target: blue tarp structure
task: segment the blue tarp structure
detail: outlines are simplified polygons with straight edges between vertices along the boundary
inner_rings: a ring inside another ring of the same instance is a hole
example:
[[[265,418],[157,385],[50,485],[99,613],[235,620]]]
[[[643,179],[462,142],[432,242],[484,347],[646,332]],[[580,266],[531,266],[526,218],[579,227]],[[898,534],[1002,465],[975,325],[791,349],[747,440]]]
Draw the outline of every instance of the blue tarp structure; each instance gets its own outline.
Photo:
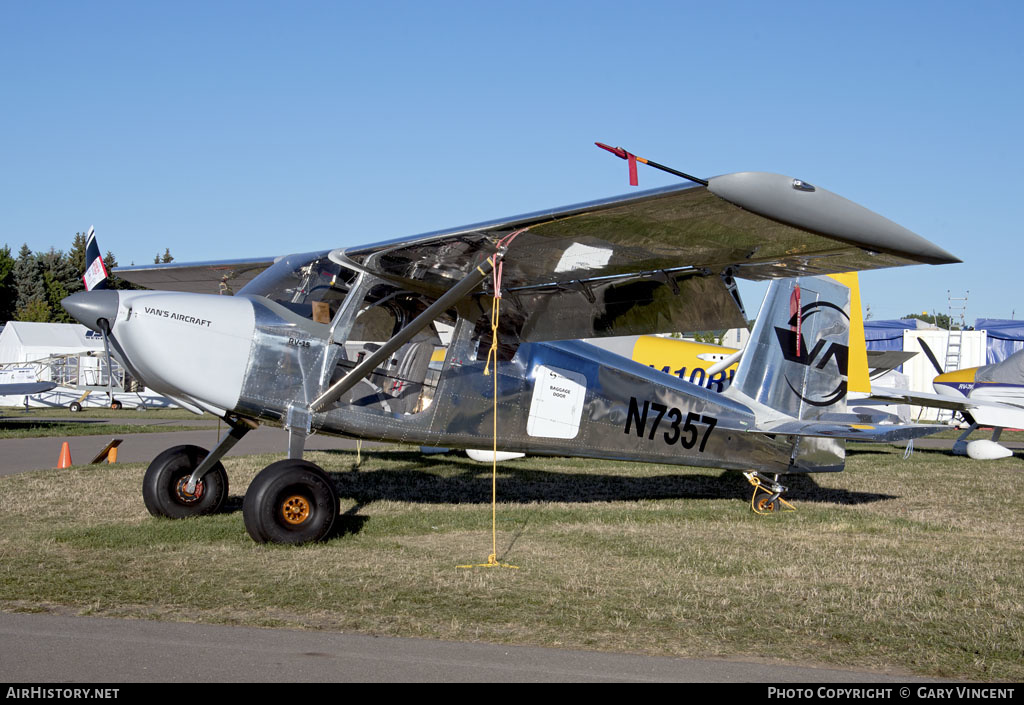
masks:
[[[864,320],[866,346],[868,350],[889,351],[903,351],[904,330],[916,329],[927,325],[916,319],[882,320]]]
[[[864,320],[864,326],[866,347],[868,351],[903,351],[904,331],[928,327],[930,325],[914,318],[886,320]],[[897,372],[903,372],[903,366],[901,365],[895,368]]]
[[[1000,319],[990,319],[978,318],[975,324],[975,330],[987,330],[987,350],[986,355],[987,363],[990,364],[1003,361],[1013,353],[1024,348],[1024,321]]]

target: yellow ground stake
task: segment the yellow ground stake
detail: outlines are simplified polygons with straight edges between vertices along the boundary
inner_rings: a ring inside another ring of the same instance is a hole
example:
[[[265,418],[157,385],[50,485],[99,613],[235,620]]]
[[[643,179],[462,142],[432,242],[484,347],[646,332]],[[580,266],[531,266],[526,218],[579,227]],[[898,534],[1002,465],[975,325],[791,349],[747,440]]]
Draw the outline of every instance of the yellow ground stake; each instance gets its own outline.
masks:
[[[498,395],[497,386],[498,382],[497,367],[498,330],[500,292],[496,284],[491,320],[492,332],[492,343],[485,366],[484,375],[491,375],[489,368],[493,357],[494,362],[493,423],[492,498],[492,551],[488,558],[486,563],[480,564],[458,565],[457,568],[468,568],[479,567],[490,568],[497,567],[518,569],[518,566],[502,563],[497,560],[496,537],[496,496],[497,432]],[[496,282],[500,282],[500,274],[496,274]]]

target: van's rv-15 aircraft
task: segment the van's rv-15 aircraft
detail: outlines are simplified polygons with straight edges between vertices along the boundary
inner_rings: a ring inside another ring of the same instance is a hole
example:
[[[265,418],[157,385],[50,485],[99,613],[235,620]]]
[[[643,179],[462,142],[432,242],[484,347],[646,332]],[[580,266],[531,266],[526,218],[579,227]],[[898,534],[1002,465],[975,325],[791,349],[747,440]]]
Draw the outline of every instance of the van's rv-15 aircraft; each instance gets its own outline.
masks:
[[[325,538],[336,519],[339,501],[330,477],[302,457],[305,438],[317,432],[430,446],[477,448],[494,433],[497,450],[713,467],[741,471],[767,491],[756,504],[763,511],[778,506],[783,473],[838,471],[844,466],[844,439],[895,441],[929,433],[929,427],[878,424],[846,411],[849,289],[822,275],[919,263],[940,264],[960,261],[941,248],[871,211],[809,183],[775,174],[744,172],[383,243],[261,260],[122,268],[117,275],[156,291],[86,290],[63,300],[70,315],[106,336],[114,354],[139,380],[188,408],[217,415],[232,429],[211,452],[193,445],[169,448],[154,459],[144,476],[143,497],[153,515],[178,518],[217,512],[227,496],[228,477],[220,459],[258,423],[280,425],[289,430],[288,457],[261,470],[244,495],[243,516],[247,532],[258,542],[300,543]],[[584,343],[578,339],[743,326],[747,321],[735,279],[773,280],[732,384],[720,394]],[[431,369],[430,360],[438,347],[446,348],[441,369]],[[455,327],[444,345],[436,323]]]

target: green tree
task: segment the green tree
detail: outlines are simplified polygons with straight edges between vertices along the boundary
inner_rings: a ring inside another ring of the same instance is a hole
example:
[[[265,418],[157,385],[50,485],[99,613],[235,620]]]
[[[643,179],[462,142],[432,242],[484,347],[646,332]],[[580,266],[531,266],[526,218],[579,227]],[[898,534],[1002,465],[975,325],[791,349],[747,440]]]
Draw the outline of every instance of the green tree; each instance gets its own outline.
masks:
[[[720,346],[722,342],[724,331],[704,331],[693,334],[694,341],[711,344]]]
[[[103,258],[106,267],[108,272],[108,286],[110,289],[123,290],[130,290],[139,288],[127,281],[116,276],[112,271],[119,266],[115,256],[111,251],[107,251]]]
[[[68,254],[68,259],[72,267],[79,277],[84,274],[86,266],[86,253],[87,237],[85,232],[76,232],[73,241],[72,247]]]
[[[51,312],[49,320],[56,322],[73,322],[72,318],[65,312],[60,302],[69,295],[85,287],[84,286],[69,257],[62,252],[51,248],[48,252],[38,255],[40,271],[42,275],[45,292],[45,296]]]
[[[10,246],[4,245],[0,250],[0,322],[11,320],[16,313],[17,293],[13,272],[16,261],[12,255]]]
[[[18,310],[15,320],[30,322],[47,322],[51,320],[51,310],[47,301],[42,299],[33,299],[24,307]]]
[[[907,319],[910,318],[920,320],[946,330],[950,330],[950,317],[946,314],[932,314],[922,313],[920,314],[907,314],[901,318]],[[958,329],[960,326],[953,326],[953,329]]]
[[[25,243],[21,248],[13,270],[14,281],[17,294],[16,308],[19,312],[26,309],[30,302],[46,300],[46,293],[38,258]]]

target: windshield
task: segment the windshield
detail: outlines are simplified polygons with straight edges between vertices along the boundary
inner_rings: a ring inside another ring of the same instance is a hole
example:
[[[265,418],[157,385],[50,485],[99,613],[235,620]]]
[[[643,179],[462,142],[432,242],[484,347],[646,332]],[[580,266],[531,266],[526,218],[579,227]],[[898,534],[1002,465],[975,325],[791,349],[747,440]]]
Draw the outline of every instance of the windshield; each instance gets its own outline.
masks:
[[[358,274],[353,270],[348,269],[329,259],[329,251],[289,255],[284,257],[251,281],[240,291],[238,295],[261,296],[274,301],[304,317],[319,323],[330,323]]]

